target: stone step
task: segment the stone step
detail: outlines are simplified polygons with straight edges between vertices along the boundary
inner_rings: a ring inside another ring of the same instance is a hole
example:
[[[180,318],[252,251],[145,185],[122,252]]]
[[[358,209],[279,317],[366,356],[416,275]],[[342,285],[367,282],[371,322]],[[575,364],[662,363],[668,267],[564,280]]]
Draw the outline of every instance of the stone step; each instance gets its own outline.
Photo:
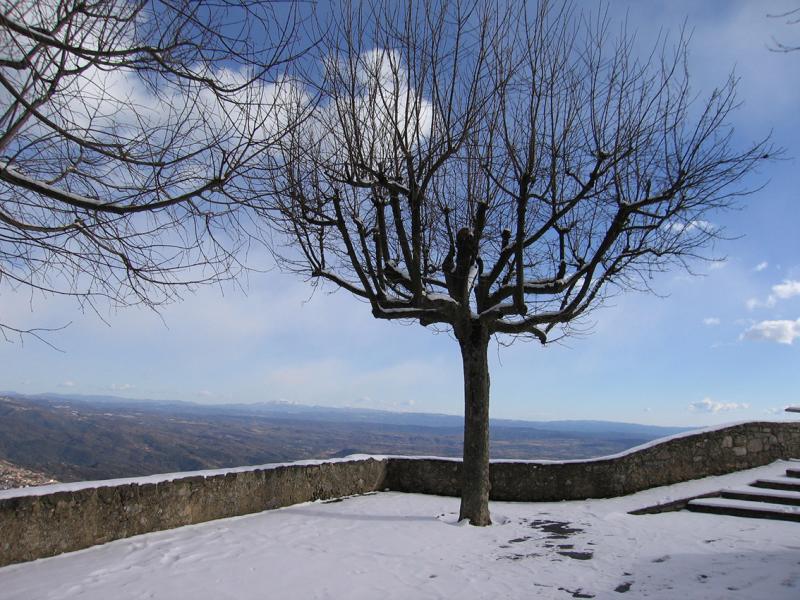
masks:
[[[704,498],[690,501],[687,506],[689,511],[743,517],[800,522],[800,507],[764,502],[757,502],[725,498]]]
[[[751,487],[774,489],[792,491],[800,491],[800,478],[790,477],[775,477],[777,478],[760,479],[752,483]]]
[[[786,476],[792,478],[800,478],[800,468],[790,468],[786,470]]]
[[[796,506],[800,506],[800,491],[791,491],[763,488],[748,487],[741,489],[727,489],[720,492],[721,498],[726,498],[751,501],[756,502],[763,502]]]

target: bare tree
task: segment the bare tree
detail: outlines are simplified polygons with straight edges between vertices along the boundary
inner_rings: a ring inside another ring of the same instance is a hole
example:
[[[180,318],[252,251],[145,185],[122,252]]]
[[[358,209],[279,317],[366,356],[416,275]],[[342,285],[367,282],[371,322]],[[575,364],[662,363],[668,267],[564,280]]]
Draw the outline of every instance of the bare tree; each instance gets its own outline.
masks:
[[[144,303],[152,308],[174,297],[186,286],[231,277],[241,268],[240,253],[251,240],[241,210],[249,200],[248,170],[288,127],[275,106],[287,84],[286,70],[296,54],[301,23],[294,5],[238,0],[0,0],[0,285],[70,295],[93,307],[99,298],[117,305]],[[22,332],[0,316],[0,333]]]
[[[768,17],[773,18],[784,19],[785,24],[790,25],[795,25],[800,24],[800,8],[796,8],[785,12],[777,14],[769,14]],[[787,44],[780,42],[773,37],[773,43],[770,49],[776,52],[782,52],[786,53],[791,52],[800,51],[800,45],[796,44]]]
[[[623,28],[613,30],[604,14],[576,14],[571,5],[542,3],[528,11],[511,2],[499,11],[495,2],[425,1],[347,5],[331,28],[335,33],[321,50],[319,78],[313,83],[323,96],[312,120],[285,136],[272,185],[272,211],[291,243],[281,255],[284,266],[319,282],[329,282],[368,302],[376,319],[409,320],[450,330],[459,344],[463,362],[465,412],[463,480],[460,516],[479,526],[489,524],[489,376],[487,349],[491,338],[531,337],[544,344],[574,332],[574,324],[616,290],[647,289],[651,274],[688,261],[719,234],[706,215],[728,206],[742,191],[734,185],[767,153],[763,141],[741,150],[732,147],[728,118],[735,107],[733,79],[699,103],[692,101],[685,64],[686,42],[681,38],[672,47],[663,39],[643,62],[635,57],[633,37]]]

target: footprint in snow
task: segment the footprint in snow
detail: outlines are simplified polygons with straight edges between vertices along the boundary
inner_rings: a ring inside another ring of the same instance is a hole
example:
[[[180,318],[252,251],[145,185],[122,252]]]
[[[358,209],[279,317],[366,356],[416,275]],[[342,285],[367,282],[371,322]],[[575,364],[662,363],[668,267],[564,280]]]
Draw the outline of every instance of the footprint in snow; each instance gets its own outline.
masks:
[[[665,562],[671,558],[671,556],[669,555],[665,555],[663,556],[652,560],[653,563],[661,563]]]
[[[595,598],[595,595],[587,592],[583,592],[582,587],[576,590],[572,590],[562,587],[558,587],[559,591],[563,591],[571,594],[573,598],[577,598],[588,599]]]
[[[616,587],[614,591],[618,593],[625,593],[629,591],[630,591],[633,582],[624,582]]]
[[[593,552],[565,551],[559,551],[558,554],[562,556],[568,557],[577,560],[589,560],[593,558]]]

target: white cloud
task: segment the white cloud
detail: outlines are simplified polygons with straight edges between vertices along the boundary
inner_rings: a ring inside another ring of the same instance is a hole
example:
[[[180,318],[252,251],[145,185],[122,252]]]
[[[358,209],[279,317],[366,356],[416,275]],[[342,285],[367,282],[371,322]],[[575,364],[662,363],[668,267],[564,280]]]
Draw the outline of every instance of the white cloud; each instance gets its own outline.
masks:
[[[800,319],[795,321],[789,320],[768,320],[762,321],[752,326],[742,334],[742,339],[770,341],[783,344],[792,344],[794,340],[800,336]]]
[[[755,298],[748,298],[750,299],[746,300],[745,304],[748,310],[754,310],[754,309],[759,307],[764,306],[764,303],[759,300]]]
[[[764,261],[763,261],[754,267],[754,271],[759,272],[763,271],[764,270],[769,266],[768,262]]]
[[[715,260],[709,264],[709,270],[719,270],[724,268],[728,265],[728,261],[724,259],[720,260]]]
[[[127,391],[135,389],[136,385],[128,383],[124,383],[120,384],[112,383],[109,387],[110,390],[116,392]]]
[[[323,358],[306,362],[296,362],[278,367],[272,367],[265,373],[264,384],[272,394],[295,397],[300,403],[325,406],[346,406],[393,410],[408,410],[415,406],[415,398],[419,393],[417,385],[420,381],[431,382],[426,401],[433,403],[443,396],[450,397],[460,376],[456,362],[444,364],[440,361],[407,360],[381,366],[367,367],[337,358]]]
[[[75,381],[71,380],[66,380],[58,384],[58,387],[67,388],[73,388],[77,385]]]
[[[332,62],[327,65],[331,76],[353,85],[358,91],[353,98],[347,93],[334,97],[330,103],[316,112],[308,123],[309,127],[310,143],[318,144],[326,160],[335,164],[339,164],[342,148],[352,147],[353,126],[357,128],[362,147],[356,151],[367,163],[377,164],[393,155],[396,136],[401,135],[408,146],[420,145],[430,134],[433,125],[434,111],[433,105],[414,90],[414,81],[409,80],[409,73],[400,53],[390,49],[374,49],[363,53],[358,57],[355,73],[350,72],[352,65]],[[354,117],[355,123],[350,123],[342,114],[348,114]]]
[[[700,401],[694,402],[689,405],[689,410],[693,412],[714,413],[725,411],[740,410],[749,408],[749,404],[745,403],[724,403],[715,401],[707,397]]]
[[[196,394],[199,396],[206,398],[212,397],[213,395],[212,391],[206,390],[201,390]]]
[[[780,284],[774,285],[772,288],[772,295],[776,298],[782,300],[796,296],[800,296],[800,281],[790,280],[785,280]]]
[[[287,119],[289,107],[302,106],[311,100],[291,81],[279,77],[272,83],[249,82],[251,74],[244,66],[240,69],[211,67],[198,62],[191,65],[195,77],[205,77],[237,90],[222,97],[197,81],[161,76],[112,63],[106,67],[98,67],[82,54],[72,53],[65,57],[66,63],[36,59],[38,79],[46,81],[63,67],[72,73],[59,79],[60,90],[38,110],[60,128],[78,136],[100,141],[104,144],[119,140],[141,139],[157,145],[163,143],[166,132],[181,143],[181,153],[199,152],[209,139],[228,146],[234,154],[251,140],[266,141],[283,129],[279,125]],[[139,19],[117,22],[110,26],[107,19],[86,11],[72,22],[81,46],[121,50],[137,45],[139,30],[156,26],[149,11],[137,11]],[[33,27],[55,28],[63,16],[63,3],[55,0],[18,0],[11,3],[11,12],[4,6],[4,14]],[[197,185],[198,180],[217,175],[219,163],[203,152],[203,159],[179,161],[175,172],[163,175],[171,181],[175,191],[187,190]],[[94,174],[99,178],[112,178],[122,185],[137,185],[150,177],[149,170],[120,167],[116,161],[106,161]],[[23,36],[9,37],[5,26],[0,33],[0,49],[5,59],[23,59],[32,49],[32,42]],[[28,70],[4,70],[4,75],[17,89],[25,89]],[[18,134],[23,140],[25,136],[40,137],[42,129],[41,121],[33,118]],[[125,2],[110,2],[108,10],[130,14]],[[10,91],[0,88],[0,105],[10,105]]]
[[[698,230],[702,232],[711,232],[715,229],[712,223],[704,220],[693,220],[686,222],[682,222],[670,221],[666,223],[666,226],[669,231],[679,234],[688,233]]]
[[[770,295],[763,301],[753,298],[747,300],[746,305],[749,310],[761,307],[771,308],[775,306],[778,300],[785,300],[796,296],[800,296],[800,281],[794,280],[784,280],[783,282],[772,286]]]
[[[713,326],[720,325],[721,321],[719,318],[715,317],[708,317],[703,319],[703,324],[709,326]]]

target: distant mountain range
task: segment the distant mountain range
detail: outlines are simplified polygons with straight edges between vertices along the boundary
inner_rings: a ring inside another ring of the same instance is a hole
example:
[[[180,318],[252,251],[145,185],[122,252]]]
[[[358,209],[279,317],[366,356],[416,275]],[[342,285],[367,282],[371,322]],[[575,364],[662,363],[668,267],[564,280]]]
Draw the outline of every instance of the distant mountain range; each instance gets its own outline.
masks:
[[[131,476],[156,473],[341,456],[356,453],[457,456],[461,454],[463,420],[460,416],[422,413],[402,413],[369,409],[320,407],[277,402],[245,404],[208,405],[188,402],[136,400],[117,397],[64,394],[25,395],[12,392],[0,392],[0,459],[63,481]],[[611,454],[648,441],[691,429],[599,421],[529,421],[494,419],[491,423],[492,458],[529,459],[576,459]]]
[[[428,427],[463,427],[463,416],[434,413],[403,412],[347,407],[328,407],[298,404],[284,401],[250,403],[206,404],[184,401],[139,400],[107,395],[91,395],[48,393],[29,395],[12,392],[0,392],[0,396],[23,399],[31,401],[42,400],[50,402],[63,401],[82,403],[92,405],[108,405],[117,409],[139,409],[153,411],[179,411],[188,414],[208,415],[213,414],[265,416],[327,422],[348,423],[374,423]],[[694,429],[694,427],[674,427],[596,420],[572,420],[536,421],[501,419],[491,419],[491,426],[496,427],[535,429],[558,432],[616,434],[655,439]]]

